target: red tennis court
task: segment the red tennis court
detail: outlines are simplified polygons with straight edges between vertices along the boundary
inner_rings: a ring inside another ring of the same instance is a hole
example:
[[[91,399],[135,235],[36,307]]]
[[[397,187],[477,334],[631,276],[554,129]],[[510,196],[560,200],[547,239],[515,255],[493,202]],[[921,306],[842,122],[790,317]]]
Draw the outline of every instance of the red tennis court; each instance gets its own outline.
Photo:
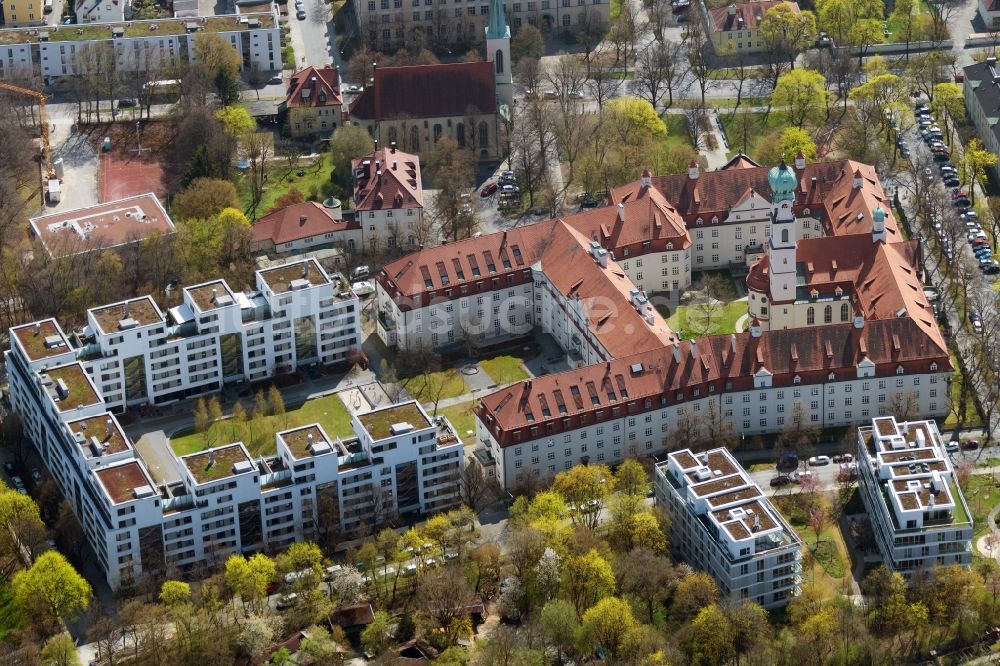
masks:
[[[111,201],[149,192],[153,192],[162,199],[166,193],[163,168],[159,162],[144,150],[141,158],[130,151],[124,154],[114,150],[101,154],[100,185],[100,202]]]

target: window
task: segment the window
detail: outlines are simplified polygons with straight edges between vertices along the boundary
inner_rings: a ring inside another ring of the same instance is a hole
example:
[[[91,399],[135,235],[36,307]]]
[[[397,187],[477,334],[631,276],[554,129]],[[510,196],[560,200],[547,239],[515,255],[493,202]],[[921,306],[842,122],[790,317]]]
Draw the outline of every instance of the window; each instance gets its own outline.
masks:
[[[504,71],[504,54],[502,49],[497,49],[495,53],[494,64],[495,62],[495,72],[498,74],[502,74]]]
[[[847,303],[843,303],[841,307],[841,321],[847,321],[849,317],[849,306]]]
[[[814,325],[815,321],[815,315],[814,308],[810,306],[807,310],[807,325]]]
[[[824,309],[824,323],[828,324],[832,322],[832,305],[826,305]]]

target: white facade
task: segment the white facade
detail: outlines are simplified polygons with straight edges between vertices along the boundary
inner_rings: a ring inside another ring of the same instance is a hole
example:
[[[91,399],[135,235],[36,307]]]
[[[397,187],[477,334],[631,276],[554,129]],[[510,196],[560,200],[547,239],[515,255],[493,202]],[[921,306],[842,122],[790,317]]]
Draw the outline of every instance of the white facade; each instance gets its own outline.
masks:
[[[84,336],[86,343],[78,352],[111,409],[120,410],[134,405],[167,403],[218,390],[226,383],[261,380],[316,363],[327,364],[346,362],[361,343],[358,299],[339,275],[328,276],[314,258],[255,273],[256,292],[233,292],[223,280],[183,288],[183,303],[163,314],[149,296],[89,310]]]
[[[29,69],[45,77],[55,77],[87,73],[113,66],[123,71],[131,71],[163,67],[194,59],[194,42],[200,33],[211,32],[224,36],[241,55],[241,70],[248,70],[253,67],[266,71],[281,70],[281,44],[277,13],[204,17],[187,21],[176,19],[162,19],[132,22],[127,24],[95,22],[82,26],[51,26],[48,30],[16,29],[0,30],[0,74]],[[114,62],[109,64],[107,57],[96,47],[107,44],[113,45]],[[100,27],[107,27],[106,36],[100,39],[88,38]]]
[[[132,17],[132,11],[131,2],[124,0],[75,0],[75,13],[78,24],[93,23],[105,23],[120,22]]]
[[[876,542],[887,567],[910,581],[917,572],[929,573],[934,566],[971,565],[973,525],[970,511],[955,477],[949,455],[945,452],[942,437],[934,421],[900,422],[891,415],[873,419],[870,427],[858,428],[858,483],[871,523]]]
[[[748,599],[768,609],[782,607],[799,594],[800,587],[802,541],[725,447],[696,454],[689,449],[675,452],[656,467],[655,488],[657,502],[670,516],[670,543],[673,550],[691,565],[707,571],[715,580],[723,597],[736,601]]]
[[[361,225],[360,235],[365,251],[374,252],[381,250],[395,251],[404,250],[412,251],[417,249],[425,232],[424,223],[424,208],[418,208],[365,210],[357,212],[357,220]]]
[[[55,322],[49,320],[10,331],[15,342],[6,355],[13,409],[22,417],[25,434],[35,445],[64,496],[69,500],[111,588],[131,584],[143,571],[169,575],[203,565],[218,566],[231,553],[277,550],[299,539],[367,532],[389,517],[451,509],[458,504],[463,445],[454,428],[442,417],[431,420],[416,403],[406,403],[354,418],[355,439],[333,440],[316,424],[276,434],[276,456],[254,460],[240,441],[175,459],[179,478],[155,480],[75,356]]]
[[[936,417],[945,417],[950,409],[949,390],[950,372],[934,372],[885,378],[866,377],[868,368],[860,367],[857,379],[777,388],[768,385],[767,377],[760,377],[756,389],[695,398],[682,404],[660,407],[655,400],[638,413],[608,420],[550,436],[542,425],[530,428],[521,441],[504,447],[481,419],[477,418],[477,442],[485,447],[496,464],[495,474],[503,487],[510,489],[522,473],[536,474],[540,479],[549,479],[585,460],[615,466],[626,459],[647,455],[659,455],[675,449],[680,443],[669,439],[681,419],[693,419],[705,429],[710,418],[728,424],[732,431],[746,437],[780,432],[790,426],[793,413],[803,413],[810,427],[824,428],[848,426],[888,413],[893,404],[899,404],[900,396],[913,396],[915,413]]]

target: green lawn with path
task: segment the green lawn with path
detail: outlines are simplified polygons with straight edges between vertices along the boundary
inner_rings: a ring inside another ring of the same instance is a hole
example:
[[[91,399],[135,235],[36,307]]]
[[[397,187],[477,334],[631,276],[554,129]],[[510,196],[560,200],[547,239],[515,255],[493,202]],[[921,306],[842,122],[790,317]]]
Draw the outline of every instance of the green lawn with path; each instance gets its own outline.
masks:
[[[460,371],[454,368],[450,368],[443,370],[401,379],[401,383],[405,386],[406,391],[415,399],[421,402],[431,402],[436,398],[445,399],[459,396],[468,391]],[[438,393],[440,386],[440,395]]]
[[[267,185],[257,209],[257,218],[264,216],[278,198],[295,186],[307,200],[314,195],[316,199],[322,201],[324,197],[322,193],[324,185],[329,182],[333,169],[331,156],[328,152],[322,154],[322,158],[313,165],[303,163],[290,169],[286,160],[274,161],[267,171]],[[245,210],[249,211],[251,200],[251,191],[247,175],[241,174],[235,180],[238,192],[244,204]],[[304,172],[303,176],[296,175],[300,169]]]
[[[318,422],[330,437],[353,437],[350,414],[338,395],[330,395],[303,403],[301,407],[287,410],[285,416],[267,416],[252,419],[243,424],[235,425],[229,420],[217,421],[210,432],[214,437],[214,447],[235,441],[243,441],[252,456],[271,455],[275,453],[274,433],[277,431]],[[198,433],[191,433],[170,439],[171,446],[176,455],[183,455],[207,449],[205,437]],[[253,399],[243,400],[245,408],[249,411],[253,406]]]
[[[964,492],[967,504],[972,514],[973,528],[974,528],[973,539],[983,536],[989,532],[988,517],[989,512],[1000,502],[1000,488],[991,475],[971,475],[965,487]],[[964,511],[960,506],[956,514],[956,519],[960,521],[965,519]]]
[[[757,111],[751,112],[721,113],[720,117],[730,146],[729,157],[734,155],[744,146],[742,125],[743,119],[747,120],[746,144],[744,153],[755,158],[762,141],[769,135],[786,127],[787,123],[783,112],[773,110],[768,114]]]
[[[684,339],[690,339],[708,335],[736,332],[735,326],[738,319],[747,313],[747,303],[743,301],[734,301],[729,303],[722,304],[712,312],[710,321],[705,326],[705,316],[699,313],[700,305],[684,305],[678,306],[667,320],[668,325],[675,331],[681,334]]]

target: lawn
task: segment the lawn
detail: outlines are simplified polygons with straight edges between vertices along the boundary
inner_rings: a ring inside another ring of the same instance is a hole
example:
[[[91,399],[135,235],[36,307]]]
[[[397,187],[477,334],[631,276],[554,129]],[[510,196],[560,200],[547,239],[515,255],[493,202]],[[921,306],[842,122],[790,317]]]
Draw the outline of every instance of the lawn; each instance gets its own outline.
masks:
[[[808,530],[802,530],[802,536],[806,541],[809,551],[828,577],[836,579],[843,578],[846,570],[845,565],[846,554],[842,549],[842,537],[838,526],[834,525],[821,533],[818,543]]]
[[[475,418],[472,411],[475,401],[472,400],[458,404],[438,409],[438,413],[445,416],[452,424],[465,445],[469,445],[474,444],[475,432]],[[467,431],[472,431],[474,435],[468,436]]]
[[[324,153],[319,161],[311,164],[300,163],[300,165],[289,170],[287,161],[273,162],[267,173],[267,185],[257,209],[257,217],[262,217],[274,204],[275,200],[294,186],[298,188],[306,199],[323,200],[323,186],[330,181],[330,176],[333,168],[330,153]],[[237,177],[236,186],[244,205],[245,210],[250,211],[251,195],[248,177],[244,174]],[[297,173],[300,169],[305,173],[298,177]]]
[[[951,384],[951,403],[955,408],[950,411],[946,417],[943,428],[954,427],[958,425],[958,420],[956,416],[956,411],[957,407],[960,403],[962,379],[962,371],[957,359],[952,353],[951,361],[953,369],[953,376]],[[964,419],[961,420],[964,427],[971,427],[981,425],[981,419],[975,405],[974,395],[970,394],[967,398]]]
[[[0,586],[0,641],[6,640],[12,630],[18,627],[21,623],[22,618],[20,607],[14,602],[9,582]]]
[[[656,161],[651,168],[657,173],[673,173],[685,170],[690,162],[698,159],[698,154],[691,144],[686,125],[686,119],[683,114],[673,113],[664,113],[662,117],[667,129],[666,135],[661,139]]]
[[[705,317],[699,313],[700,305],[679,305],[667,320],[668,325],[675,331],[681,334],[684,339],[690,339],[706,335],[735,332],[736,321],[747,312],[747,303],[743,301],[734,301],[723,305],[712,313],[709,325],[705,326]]]
[[[501,385],[508,384],[529,378],[530,375],[526,372],[521,364],[522,360],[520,357],[512,355],[500,355],[491,358],[482,360],[478,362],[480,367],[492,378],[494,382]]]
[[[460,372],[452,367],[448,369],[401,379],[406,391],[415,399],[421,402],[431,402],[436,398],[442,399],[456,397],[463,394],[468,390]]]
[[[913,24],[911,39],[911,43],[925,38],[926,31],[930,26],[930,16],[928,7],[924,0],[917,0],[914,13],[915,17]],[[901,19],[891,18],[886,22],[891,35],[885,40],[890,43],[901,43],[905,42],[902,32],[903,21]]]
[[[228,420],[216,422],[210,432],[214,437],[215,446],[239,440],[243,441],[252,457],[275,454],[274,432],[311,423],[319,423],[330,437],[353,437],[350,414],[338,395],[331,395],[306,402],[299,408],[287,410],[283,417],[269,416],[251,419],[247,423],[235,426]],[[202,434],[191,433],[170,439],[171,446],[176,455],[184,455],[206,449],[206,440]],[[243,401],[245,408],[249,410],[254,406],[251,398]]]
[[[730,147],[729,156],[736,154],[743,147],[744,153],[750,156],[755,157],[762,142],[767,136],[785,127],[786,123],[783,112],[773,111],[769,114],[757,112],[724,113],[720,115]],[[746,125],[745,147],[744,144],[744,121]]]
[[[989,513],[1000,501],[1000,489],[991,475],[972,475],[964,489],[965,498],[971,512],[974,529],[973,535],[974,539],[984,535],[990,530],[987,519]],[[964,512],[960,506],[956,514],[956,520],[965,520]]]

